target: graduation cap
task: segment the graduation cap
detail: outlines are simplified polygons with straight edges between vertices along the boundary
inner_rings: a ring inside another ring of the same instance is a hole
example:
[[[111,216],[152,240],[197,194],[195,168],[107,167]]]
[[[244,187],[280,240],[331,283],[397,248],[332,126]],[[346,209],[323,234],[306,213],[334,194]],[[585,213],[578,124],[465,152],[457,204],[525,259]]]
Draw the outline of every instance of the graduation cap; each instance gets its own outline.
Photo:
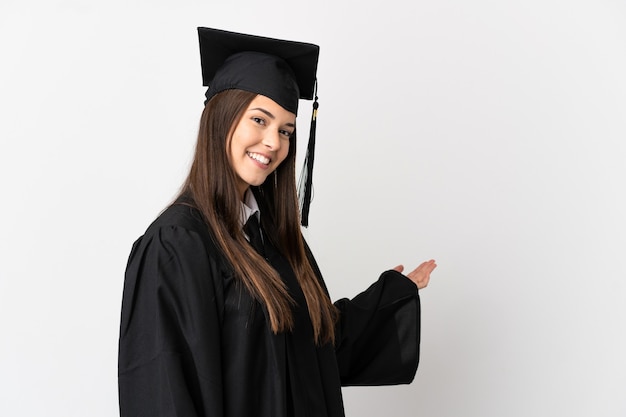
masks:
[[[308,227],[308,215],[312,192],[312,174],[314,155],[316,119],[318,105],[316,93],[316,75],[319,52],[319,47],[313,44],[269,38],[202,27],[198,27],[202,71],[203,85],[208,86],[205,103],[218,93],[230,89],[239,89],[263,95],[270,98],[290,112],[297,114],[299,99],[314,99],[309,142],[299,185],[299,194],[301,213],[301,224]]]

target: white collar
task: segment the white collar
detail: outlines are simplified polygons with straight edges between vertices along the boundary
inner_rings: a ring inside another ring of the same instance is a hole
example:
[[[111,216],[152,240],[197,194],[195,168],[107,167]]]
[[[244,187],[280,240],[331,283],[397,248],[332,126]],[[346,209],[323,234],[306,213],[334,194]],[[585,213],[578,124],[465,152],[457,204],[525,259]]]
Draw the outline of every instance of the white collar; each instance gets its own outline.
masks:
[[[241,227],[243,227],[252,215],[256,215],[258,220],[260,221],[260,212],[258,204],[253,194],[249,187],[244,196],[244,200],[241,204],[241,208],[242,208],[240,217],[241,223]]]

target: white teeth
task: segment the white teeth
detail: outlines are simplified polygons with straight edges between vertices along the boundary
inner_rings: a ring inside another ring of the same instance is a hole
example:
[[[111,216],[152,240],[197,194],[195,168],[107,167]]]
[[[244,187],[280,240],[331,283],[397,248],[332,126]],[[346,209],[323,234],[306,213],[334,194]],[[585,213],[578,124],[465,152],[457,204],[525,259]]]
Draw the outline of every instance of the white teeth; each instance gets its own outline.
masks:
[[[247,152],[248,156],[266,165],[267,165],[270,163],[270,159],[259,154],[255,153]]]

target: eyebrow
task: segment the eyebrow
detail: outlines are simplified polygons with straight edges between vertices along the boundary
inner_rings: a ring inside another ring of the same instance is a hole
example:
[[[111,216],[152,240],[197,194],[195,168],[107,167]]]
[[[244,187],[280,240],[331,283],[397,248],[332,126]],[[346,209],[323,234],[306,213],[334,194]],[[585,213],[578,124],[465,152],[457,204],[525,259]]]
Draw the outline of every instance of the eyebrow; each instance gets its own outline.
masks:
[[[254,108],[250,109],[251,111],[256,110],[260,111],[266,115],[273,120],[275,119],[275,117],[272,113],[267,110],[263,108],[257,107],[259,108]],[[285,125],[289,127],[294,127],[295,129],[295,124],[293,123],[286,123]]]

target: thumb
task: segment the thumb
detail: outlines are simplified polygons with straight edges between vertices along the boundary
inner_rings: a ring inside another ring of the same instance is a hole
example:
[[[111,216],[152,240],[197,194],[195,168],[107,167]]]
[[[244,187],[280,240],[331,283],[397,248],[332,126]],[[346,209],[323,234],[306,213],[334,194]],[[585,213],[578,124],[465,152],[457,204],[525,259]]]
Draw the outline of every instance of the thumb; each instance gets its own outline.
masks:
[[[399,265],[395,267],[394,266],[393,270],[398,272],[402,273],[404,269],[404,266],[403,265]]]

